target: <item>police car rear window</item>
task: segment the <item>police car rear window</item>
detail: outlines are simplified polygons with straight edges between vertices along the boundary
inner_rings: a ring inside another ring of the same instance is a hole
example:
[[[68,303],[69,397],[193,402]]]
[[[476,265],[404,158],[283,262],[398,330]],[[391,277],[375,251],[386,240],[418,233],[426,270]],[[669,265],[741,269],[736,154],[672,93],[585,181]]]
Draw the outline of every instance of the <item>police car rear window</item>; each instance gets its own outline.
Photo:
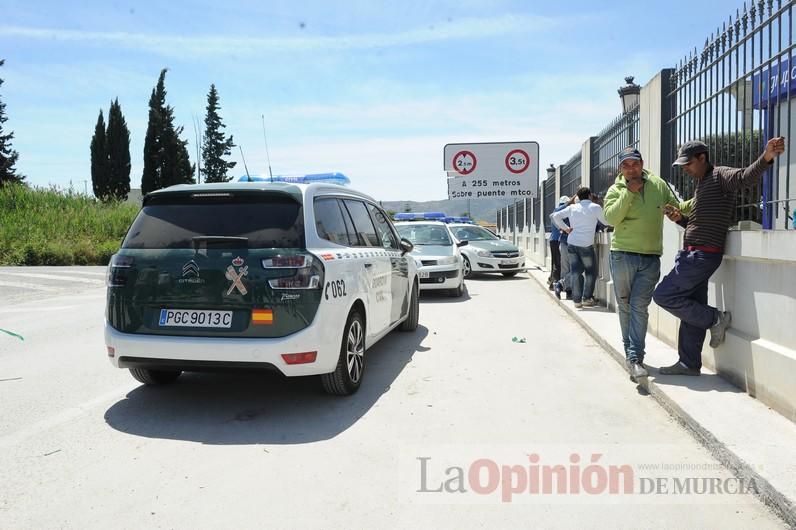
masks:
[[[133,223],[123,243],[123,249],[161,249],[194,248],[200,240],[205,246],[208,242],[217,248],[237,248],[243,246],[250,248],[305,248],[303,207],[291,197],[279,195],[243,195],[202,196],[198,194],[171,198],[165,197],[148,201]]]

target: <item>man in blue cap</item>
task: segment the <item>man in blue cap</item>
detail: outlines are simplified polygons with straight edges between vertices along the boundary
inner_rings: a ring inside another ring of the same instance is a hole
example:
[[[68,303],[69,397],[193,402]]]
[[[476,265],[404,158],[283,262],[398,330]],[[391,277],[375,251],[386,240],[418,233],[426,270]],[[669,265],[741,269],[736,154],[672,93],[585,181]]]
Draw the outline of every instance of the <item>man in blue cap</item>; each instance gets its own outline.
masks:
[[[633,380],[649,376],[643,363],[645,355],[645,341],[648,323],[648,307],[652,299],[654,289],[660,277],[660,258],[663,248],[663,206],[676,204],[680,210],[687,211],[688,205],[680,202],[665,182],[644,168],[641,153],[635,148],[629,147],[620,152],[619,163],[620,172],[604,199],[604,216],[614,227],[610,256],[610,267],[628,370]]]
[[[670,205],[665,212],[670,219],[685,227],[684,248],[677,253],[674,268],[655,289],[653,297],[656,303],[681,320],[678,341],[679,360],[671,366],[659,369],[661,374],[699,376],[702,364],[701,353],[707,331],[711,333],[710,346],[715,349],[723,343],[727,329],[731,324],[731,313],[708,305],[708,281],[722,261],[727,231],[735,216],[736,192],[740,187],[754,185],[773,162],[785,149],[784,137],[776,137],[767,142],[764,153],[751,165],[746,168],[715,166],[710,162],[708,145],[700,141],[688,142],[682,146],[673,165],[679,166],[696,181],[692,210],[689,215]]]

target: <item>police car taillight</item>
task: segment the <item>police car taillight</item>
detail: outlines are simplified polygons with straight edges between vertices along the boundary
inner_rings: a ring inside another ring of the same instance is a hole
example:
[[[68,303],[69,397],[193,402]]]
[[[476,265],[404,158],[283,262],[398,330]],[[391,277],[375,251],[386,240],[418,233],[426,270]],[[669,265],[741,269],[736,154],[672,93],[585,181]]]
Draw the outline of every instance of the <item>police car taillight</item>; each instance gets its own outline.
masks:
[[[311,267],[312,257],[307,255],[299,255],[297,256],[284,256],[268,258],[262,260],[262,266],[267,269],[276,268],[302,268]]]
[[[266,269],[278,269],[286,275],[276,278],[269,279],[269,284],[272,289],[318,289],[323,285],[324,268],[322,262],[311,255],[301,255],[267,258],[262,260],[262,266]]]
[[[111,257],[106,274],[106,285],[109,287],[122,287],[127,285],[127,278],[129,269],[134,265],[134,259],[130,256],[115,254]]]

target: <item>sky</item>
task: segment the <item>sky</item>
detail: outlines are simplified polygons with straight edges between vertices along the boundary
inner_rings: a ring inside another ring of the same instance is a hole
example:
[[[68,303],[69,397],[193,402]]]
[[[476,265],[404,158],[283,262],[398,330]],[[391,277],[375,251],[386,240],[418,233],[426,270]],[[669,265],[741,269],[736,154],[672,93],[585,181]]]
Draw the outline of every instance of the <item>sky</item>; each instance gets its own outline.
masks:
[[[195,122],[202,128],[211,83],[219,92],[222,120],[237,145],[229,160],[239,162],[231,174],[244,175],[241,150],[250,174],[268,175],[269,160],[274,174],[291,175],[338,171],[351,178],[351,186],[381,200],[440,200],[448,196],[442,149],[448,143],[537,141],[540,145],[540,172],[550,164],[563,164],[622,111],[617,91],[628,74],[643,86],[662,69],[674,66],[744,5],[741,0],[643,2],[624,0],[605,2],[571,0],[567,2],[518,0],[288,1],[82,1],[0,0],[0,58],[6,61],[0,72],[0,97],[7,106],[4,132],[14,131],[13,147],[20,155],[17,167],[31,185],[91,189],[89,147],[100,109],[106,118],[111,100],[118,98],[131,134],[131,187],[140,188],[149,97],[162,68],[166,68],[167,103],[175,109],[175,125],[183,126],[192,162],[197,162]]]

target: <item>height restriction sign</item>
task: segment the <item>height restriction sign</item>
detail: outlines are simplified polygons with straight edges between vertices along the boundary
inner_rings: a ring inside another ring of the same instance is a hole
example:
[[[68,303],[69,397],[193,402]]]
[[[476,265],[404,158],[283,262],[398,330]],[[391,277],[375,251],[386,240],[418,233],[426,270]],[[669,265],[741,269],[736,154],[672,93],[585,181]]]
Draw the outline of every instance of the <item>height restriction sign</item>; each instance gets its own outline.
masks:
[[[513,142],[462,144],[447,144],[444,148],[444,168],[449,178],[448,182],[449,198],[527,198],[536,196],[539,179],[539,146],[538,142]]]

